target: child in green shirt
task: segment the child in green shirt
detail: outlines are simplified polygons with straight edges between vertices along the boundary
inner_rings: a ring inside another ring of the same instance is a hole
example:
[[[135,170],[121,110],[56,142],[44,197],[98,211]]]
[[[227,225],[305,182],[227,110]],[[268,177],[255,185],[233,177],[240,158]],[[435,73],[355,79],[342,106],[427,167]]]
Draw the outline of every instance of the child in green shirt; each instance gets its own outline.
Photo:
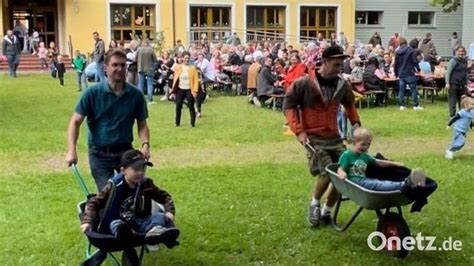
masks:
[[[84,57],[80,52],[81,51],[77,50],[75,52],[75,56],[72,63],[77,74],[77,79],[78,91],[82,91],[82,84],[84,84],[84,88],[88,87],[87,86],[87,79],[85,73],[86,61]]]
[[[338,176],[343,180],[347,178],[351,181],[363,187],[371,190],[382,191],[402,190],[407,187],[413,187],[419,185],[424,187],[425,181],[425,177],[423,173],[419,171],[414,171],[403,181],[397,181],[381,180],[367,177],[366,174],[367,166],[371,165],[375,165],[379,167],[400,166],[405,166],[401,163],[377,159],[367,153],[372,141],[372,136],[369,130],[365,128],[357,128],[354,132],[353,139],[353,143],[352,147],[344,152],[341,156],[339,160]]]

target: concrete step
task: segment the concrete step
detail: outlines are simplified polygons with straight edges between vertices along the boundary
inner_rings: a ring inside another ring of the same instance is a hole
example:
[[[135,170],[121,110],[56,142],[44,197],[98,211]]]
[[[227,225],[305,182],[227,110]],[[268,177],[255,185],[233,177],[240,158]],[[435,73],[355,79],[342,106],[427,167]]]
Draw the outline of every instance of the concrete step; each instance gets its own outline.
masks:
[[[42,70],[40,65],[40,61],[37,55],[27,54],[21,54],[20,57],[20,63],[18,67],[18,71],[36,71],[40,72]],[[63,61],[65,64],[66,70],[73,70],[72,62],[68,55],[62,55],[63,57]],[[0,62],[0,71],[4,72],[9,70],[8,69],[8,65],[6,62],[2,62],[1,64]]]

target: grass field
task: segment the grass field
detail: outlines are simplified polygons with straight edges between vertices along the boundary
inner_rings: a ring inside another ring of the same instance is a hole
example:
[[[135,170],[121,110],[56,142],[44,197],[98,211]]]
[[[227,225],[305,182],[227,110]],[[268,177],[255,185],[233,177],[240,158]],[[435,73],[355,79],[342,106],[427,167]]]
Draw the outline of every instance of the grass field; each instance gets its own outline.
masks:
[[[446,131],[447,109],[446,100],[439,100],[434,104],[422,102],[426,110],[418,112],[409,109],[401,113],[395,105],[384,108],[364,109],[360,111],[363,125],[371,129],[375,137],[371,151],[383,153],[387,157],[403,162],[410,167],[421,167],[439,183],[439,188],[430,198],[422,213],[409,213],[409,206],[403,209],[413,237],[420,232],[425,236],[437,236],[436,245],[441,246],[443,239],[462,240],[462,251],[412,251],[405,260],[388,257],[381,252],[371,251],[366,244],[367,236],[376,229],[377,220],[374,212],[363,212],[350,229],[344,233],[338,233],[329,227],[313,229],[308,226],[306,217],[313,181],[307,169],[304,152],[293,137],[282,136],[284,118],[281,113],[249,106],[244,97],[211,97],[203,107],[203,116],[193,129],[186,126],[174,128],[174,104],[161,102],[149,107],[152,151],[152,160],[157,166],[147,172],[156,182],[173,195],[177,208],[177,223],[182,232],[180,247],[146,255],[145,265],[252,265],[373,264],[474,265],[473,204],[474,143],[472,133],[468,134],[467,147],[450,162],[442,157],[451,137],[451,131]],[[2,74],[0,78],[0,146],[0,262],[5,265],[76,265],[81,262],[86,241],[80,232],[75,205],[83,199],[78,185],[64,163],[66,148],[66,128],[79,94],[75,88],[73,74],[67,74],[65,88],[45,74],[21,74],[14,80]],[[83,127],[78,146],[79,167],[89,184],[93,184],[88,171],[85,127]],[[348,203],[341,214],[346,218],[357,206]],[[189,113],[184,110],[182,125],[189,122]]]

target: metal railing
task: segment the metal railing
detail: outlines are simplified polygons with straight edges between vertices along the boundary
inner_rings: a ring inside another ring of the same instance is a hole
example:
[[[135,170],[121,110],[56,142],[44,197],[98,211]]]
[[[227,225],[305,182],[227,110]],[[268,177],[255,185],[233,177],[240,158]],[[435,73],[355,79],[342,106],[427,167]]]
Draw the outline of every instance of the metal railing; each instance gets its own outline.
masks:
[[[247,42],[262,42],[264,41],[273,42],[295,41],[302,43],[312,41],[316,41],[316,37],[297,36],[284,33],[284,30],[280,29],[271,29],[264,31],[260,30],[248,29],[246,30],[227,27],[211,27],[207,28],[199,27],[193,27],[188,30],[188,39],[189,43],[200,43],[204,39],[209,42],[216,43],[225,42],[231,38],[233,33],[237,33],[243,43],[245,40],[243,37],[246,37]]]

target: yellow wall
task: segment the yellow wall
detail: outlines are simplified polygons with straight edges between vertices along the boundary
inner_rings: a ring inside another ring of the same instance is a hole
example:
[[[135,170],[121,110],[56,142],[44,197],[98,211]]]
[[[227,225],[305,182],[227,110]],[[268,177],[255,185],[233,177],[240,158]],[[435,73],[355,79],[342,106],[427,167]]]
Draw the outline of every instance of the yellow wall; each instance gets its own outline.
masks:
[[[67,36],[71,35],[74,50],[78,49],[83,53],[92,52],[94,48],[94,41],[92,37],[92,32],[97,31],[107,44],[108,43],[107,22],[107,17],[106,0],[87,0],[75,1],[79,4],[74,7],[74,0],[65,0],[65,11],[66,33]]]
[[[318,0],[317,2],[313,0],[222,0],[218,1],[214,0],[174,0],[175,4],[175,40],[181,39],[184,43],[188,43],[189,13],[189,8],[188,4],[205,5],[225,5],[232,6],[232,28],[240,32],[246,28],[245,8],[247,4],[283,4],[287,5],[288,20],[285,18],[288,27],[286,33],[291,36],[290,43],[296,44],[296,37],[299,33],[298,20],[298,10],[300,5],[306,4],[311,5],[338,4],[340,9],[338,13],[339,19],[338,31],[343,31],[350,41],[354,40],[355,29],[354,25],[355,7],[355,0]],[[67,37],[71,35],[74,50],[79,49],[82,53],[92,52],[94,47],[94,42],[92,38],[92,32],[97,31],[107,44],[110,39],[110,32],[108,3],[115,0],[82,0],[78,1],[70,0],[62,0],[64,4],[64,26],[65,40],[60,40],[60,46],[67,46]],[[157,9],[158,21],[157,30],[163,30],[167,47],[173,47],[173,15],[172,4],[173,0],[147,0],[145,4],[155,3],[159,3],[159,12]],[[0,7],[0,29],[4,29],[4,25],[6,17],[4,9]],[[124,1],[130,3],[140,3],[140,0],[133,1]],[[0,0],[2,7],[4,7],[4,0]],[[245,36],[240,36],[243,41]]]

